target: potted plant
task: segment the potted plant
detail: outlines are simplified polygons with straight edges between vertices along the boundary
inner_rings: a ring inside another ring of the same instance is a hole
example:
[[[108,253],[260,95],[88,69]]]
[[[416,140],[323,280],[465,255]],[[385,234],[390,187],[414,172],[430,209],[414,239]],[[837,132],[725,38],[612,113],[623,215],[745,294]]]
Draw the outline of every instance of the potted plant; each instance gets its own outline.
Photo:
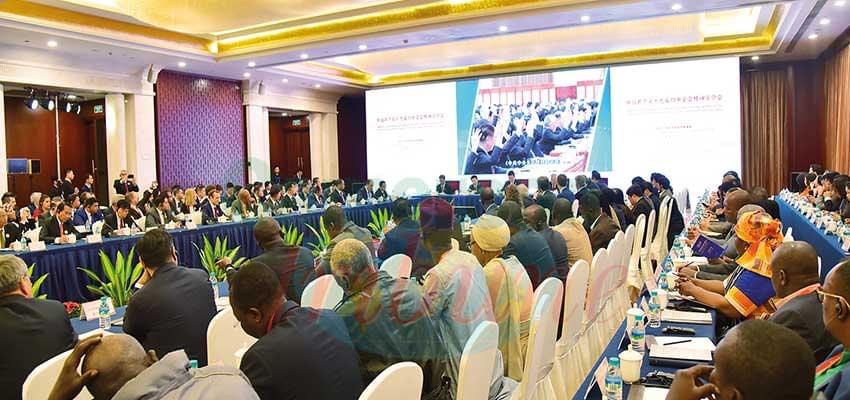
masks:
[[[291,225],[287,226],[282,226],[281,231],[281,235],[284,242],[285,243],[290,246],[301,246],[303,239],[303,233],[299,232],[296,225]]]
[[[42,299],[47,299],[47,293],[39,294],[42,285],[48,276],[50,274],[48,273],[42,275],[32,283],[32,294],[33,298]],[[34,263],[28,267],[28,277],[32,278],[34,271],[35,263]]]
[[[141,263],[133,264],[134,252],[133,246],[126,257],[121,251],[117,252],[114,262],[101,249],[99,256],[106,281],[102,280],[96,273],[88,269],[80,267],[78,269],[82,271],[93,281],[97,283],[97,286],[92,284],[86,286],[91,293],[98,296],[106,296],[111,298],[114,307],[119,307],[127,305],[132,293],[132,288],[136,281],[141,277],[143,270]]]
[[[384,235],[384,231],[389,221],[389,210],[385,208],[386,209],[373,210],[370,211],[371,221],[368,225],[368,227],[372,233],[373,237],[378,238],[382,238]]]
[[[205,235],[204,240],[203,249],[199,248],[194,242],[193,245],[198,251],[203,266],[206,270],[208,274],[215,274],[216,278],[219,282],[223,281],[226,277],[225,271],[217,267],[216,262],[220,260],[224,257],[229,257],[232,261],[232,267],[238,268],[248,260],[244,257],[236,258],[240,248],[240,245],[232,249],[228,248],[228,239],[226,236],[222,242],[221,237],[216,237],[214,246]]]
[[[320,217],[319,228],[318,230],[307,223],[307,227],[313,232],[317,239],[317,243],[309,243],[308,246],[312,249],[312,253],[314,257],[319,257],[329,246],[332,240],[327,230],[324,225],[323,221],[323,217]]]

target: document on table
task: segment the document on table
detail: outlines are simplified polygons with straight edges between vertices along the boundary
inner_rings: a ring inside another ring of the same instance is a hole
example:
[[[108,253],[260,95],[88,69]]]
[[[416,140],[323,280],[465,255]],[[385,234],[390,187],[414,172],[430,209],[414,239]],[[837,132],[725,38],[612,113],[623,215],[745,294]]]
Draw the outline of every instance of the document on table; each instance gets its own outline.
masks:
[[[673,345],[671,346],[655,345],[650,347],[649,357],[653,359],[666,359],[705,362],[712,362],[712,351],[705,349],[692,349],[684,347],[680,347]]]
[[[662,313],[662,321],[666,322],[700,324],[711,324],[712,322],[711,314],[699,312],[681,311],[665,309]]]
[[[700,351],[704,350],[712,352],[715,351],[716,347],[709,337],[671,336],[652,336],[650,335],[646,337],[647,342],[650,346],[655,345],[671,348],[679,348]]]
[[[641,385],[631,385],[628,400],[665,400],[669,389],[663,388],[649,387]]]

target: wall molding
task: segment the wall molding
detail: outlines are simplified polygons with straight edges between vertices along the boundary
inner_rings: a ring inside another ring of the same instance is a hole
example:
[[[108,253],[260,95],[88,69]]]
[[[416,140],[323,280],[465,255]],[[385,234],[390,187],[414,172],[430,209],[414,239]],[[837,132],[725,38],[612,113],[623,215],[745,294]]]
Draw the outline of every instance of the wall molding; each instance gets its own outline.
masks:
[[[140,78],[141,74],[129,75],[118,74],[96,71],[88,71],[52,65],[47,65],[0,59],[0,81],[21,85],[49,86],[53,87],[111,93],[121,93],[147,95],[154,95],[153,85]]]

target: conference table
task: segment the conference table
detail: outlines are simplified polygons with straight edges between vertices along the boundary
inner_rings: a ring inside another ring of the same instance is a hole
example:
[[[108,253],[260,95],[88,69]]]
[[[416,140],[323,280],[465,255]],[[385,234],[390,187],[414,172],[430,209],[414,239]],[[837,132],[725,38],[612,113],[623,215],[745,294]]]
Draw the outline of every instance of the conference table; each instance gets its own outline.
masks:
[[[818,255],[821,259],[821,279],[824,281],[829,271],[839,262],[849,254],[842,249],[840,240],[836,235],[827,234],[824,229],[819,228],[803,215],[789,203],[778,196],[773,196],[779,207],[781,220],[784,228],[793,228],[792,234],[795,240],[804,241],[812,245],[816,250]]]

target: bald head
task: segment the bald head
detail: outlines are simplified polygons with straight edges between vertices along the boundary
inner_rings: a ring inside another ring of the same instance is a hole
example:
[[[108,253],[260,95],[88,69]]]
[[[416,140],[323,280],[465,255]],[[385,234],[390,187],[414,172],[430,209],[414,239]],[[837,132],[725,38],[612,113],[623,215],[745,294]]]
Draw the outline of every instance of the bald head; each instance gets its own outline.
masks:
[[[480,199],[481,203],[485,205],[485,206],[493,203],[494,201],[494,193],[493,189],[489,187],[486,187],[481,190]]]
[[[561,224],[564,220],[574,217],[572,210],[572,206],[571,202],[563,198],[557,198],[553,204],[552,213],[553,224],[557,225]]]
[[[271,245],[282,241],[281,234],[281,227],[277,221],[272,218],[266,217],[259,219],[254,227],[253,231],[255,239],[260,247],[264,249]]]
[[[523,210],[523,219],[530,227],[536,231],[540,231],[546,228],[547,224],[547,217],[544,208],[538,205],[534,204],[527,207]]]
[[[813,246],[805,242],[799,241],[782,243],[774,252],[771,259],[772,273],[771,279],[775,290],[778,297],[785,297],[805,287],[819,282],[818,263],[817,253]]]
[[[753,203],[751,196],[748,191],[740,190],[728,193],[726,197],[726,202],[724,215],[725,215],[727,221],[734,223],[737,221],[738,211],[744,206]]]
[[[83,361],[81,369],[83,373],[92,370],[98,371],[97,376],[86,386],[90,393],[97,399],[110,399],[129,381],[137,376],[156,361],[154,354],[147,354],[139,342],[131,336],[124,334],[104,336],[99,344],[90,349]]]
[[[516,232],[523,223],[522,208],[517,202],[511,201],[504,201],[501,205],[498,214],[498,216],[504,220],[508,225],[512,234]]]

